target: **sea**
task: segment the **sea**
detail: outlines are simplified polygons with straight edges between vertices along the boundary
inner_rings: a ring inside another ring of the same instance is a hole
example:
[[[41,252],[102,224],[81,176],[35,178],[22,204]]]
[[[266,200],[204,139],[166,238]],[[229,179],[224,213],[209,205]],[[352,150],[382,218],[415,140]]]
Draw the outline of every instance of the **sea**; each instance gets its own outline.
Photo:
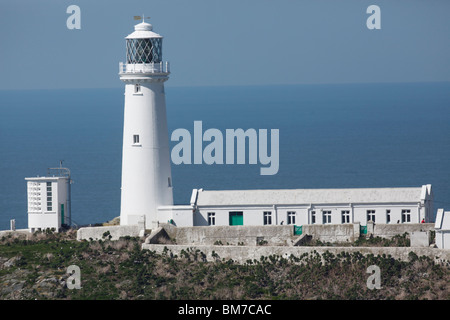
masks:
[[[213,127],[224,133],[226,129],[279,129],[279,171],[274,175],[260,175],[261,164],[172,164],[172,180],[175,204],[188,204],[194,187],[212,190],[229,189],[334,188],[395,187],[419,187],[425,184],[432,184],[434,196],[434,214],[438,208],[450,209],[450,82],[431,83],[336,84],[200,87],[165,87],[169,135],[178,128],[187,129],[193,135],[194,121],[202,121],[203,131]],[[0,91],[0,230],[9,230],[11,218],[16,220],[16,229],[27,228],[27,202],[26,177],[45,176],[48,168],[62,166],[70,169],[72,180],[72,220],[79,226],[105,222],[120,215],[120,201],[124,89],[120,87],[108,89],[28,90]],[[170,148],[179,143],[170,140]]]

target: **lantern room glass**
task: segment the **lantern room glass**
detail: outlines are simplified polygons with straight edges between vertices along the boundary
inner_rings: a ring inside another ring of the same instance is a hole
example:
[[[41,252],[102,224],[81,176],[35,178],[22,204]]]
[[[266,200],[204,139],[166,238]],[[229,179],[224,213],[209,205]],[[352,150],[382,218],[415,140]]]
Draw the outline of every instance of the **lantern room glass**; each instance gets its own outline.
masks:
[[[146,38],[142,39],[126,39],[127,51],[127,63],[131,64],[136,63],[136,64],[147,63],[158,63],[162,61],[162,38]]]

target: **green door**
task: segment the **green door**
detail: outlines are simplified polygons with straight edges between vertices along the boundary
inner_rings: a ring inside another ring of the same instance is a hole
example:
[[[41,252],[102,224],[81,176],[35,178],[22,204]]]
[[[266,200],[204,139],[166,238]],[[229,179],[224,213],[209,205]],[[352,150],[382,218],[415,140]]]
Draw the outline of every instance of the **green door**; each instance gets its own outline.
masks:
[[[61,224],[64,224],[65,223],[64,219],[65,221],[64,216],[65,218],[64,211],[64,204],[61,204]]]
[[[243,212],[229,212],[229,224],[230,226],[243,225]]]

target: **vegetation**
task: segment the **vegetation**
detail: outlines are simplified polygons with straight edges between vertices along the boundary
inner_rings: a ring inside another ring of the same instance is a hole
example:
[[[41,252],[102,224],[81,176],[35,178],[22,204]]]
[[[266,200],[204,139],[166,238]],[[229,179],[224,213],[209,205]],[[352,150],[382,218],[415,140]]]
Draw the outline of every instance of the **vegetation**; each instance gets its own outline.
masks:
[[[301,256],[285,258],[278,256],[262,257],[258,260],[249,260],[244,264],[237,264],[230,260],[224,261],[214,252],[215,262],[206,262],[205,256],[200,250],[184,250],[177,256],[167,249],[161,254],[141,249],[142,239],[127,237],[111,242],[109,233],[104,235],[104,240],[94,241],[76,241],[74,232],[56,234],[38,233],[28,240],[10,236],[0,239],[0,299],[210,299],[404,299],[450,299],[450,266],[437,264],[427,257],[419,257],[411,252],[409,261],[403,262],[388,256],[365,256],[358,252],[351,254],[343,252],[337,255],[327,252],[321,256],[316,251]],[[368,277],[367,268],[375,264],[381,269],[381,289],[369,290],[366,285]],[[67,289],[68,275],[67,268],[71,265],[78,265],[81,271],[81,289]]]

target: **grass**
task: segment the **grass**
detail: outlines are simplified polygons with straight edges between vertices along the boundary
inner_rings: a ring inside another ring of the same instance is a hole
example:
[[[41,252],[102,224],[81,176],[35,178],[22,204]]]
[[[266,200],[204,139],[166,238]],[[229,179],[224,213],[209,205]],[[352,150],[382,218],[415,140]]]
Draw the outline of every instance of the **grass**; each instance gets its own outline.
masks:
[[[237,264],[230,260],[226,261],[205,262],[204,254],[198,250],[185,250],[178,257],[167,250],[162,255],[148,250],[141,250],[142,239],[128,237],[115,241],[106,240],[98,241],[76,241],[74,234],[37,234],[28,240],[11,237],[0,238],[0,262],[13,258],[17,261],[9,268],[0,268],[0,299],[78,299],[82,300],[101,299],[150,299],[155,300],[178,299],[265,299],[399,299],[403,300],[420,299],[450,299],[450,266],[436,264],[428,258],[410,254],[409,261],[403,262],[386,255],[378,256],[369,255],[365,256],[358,252],[351,254],[343,252],[337,255],[327,252],[320,256],[317,252],[284,258],[277,256],[262,257],[258,260],[249,260],[244,264]],[[371,265],[380,266],[382,288],[378,290],[367,289],[367,268]],[[71,265],[78,265],[81,271],[81,289],[69,290],[66,284],[68,280],[67,268]],[[25,280],[22,289],[12,293],[5,289],[16,280]]]

